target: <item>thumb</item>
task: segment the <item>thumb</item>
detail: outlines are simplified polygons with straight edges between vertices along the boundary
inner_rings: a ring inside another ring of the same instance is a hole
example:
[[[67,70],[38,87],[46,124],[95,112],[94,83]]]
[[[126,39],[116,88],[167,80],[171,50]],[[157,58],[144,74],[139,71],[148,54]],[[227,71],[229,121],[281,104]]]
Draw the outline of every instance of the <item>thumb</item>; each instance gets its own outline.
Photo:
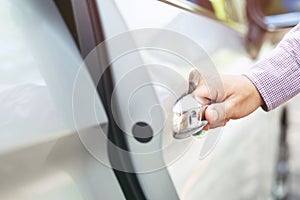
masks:
[[[209,126],[209,128],[214,128],[218,127],[223,126],[229,121],[229,117],[227,113],[226,112],[226,102],[221,102],[223,103],[216,103],[208,106],[206,110],[205,111],[205,117],[208,122]]]

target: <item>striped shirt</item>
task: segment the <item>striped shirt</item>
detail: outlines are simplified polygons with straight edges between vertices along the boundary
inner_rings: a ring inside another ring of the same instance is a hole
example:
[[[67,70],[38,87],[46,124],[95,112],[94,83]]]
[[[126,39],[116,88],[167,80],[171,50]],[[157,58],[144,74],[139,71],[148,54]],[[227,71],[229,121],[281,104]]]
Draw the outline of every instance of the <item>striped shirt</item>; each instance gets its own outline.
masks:
[[[267,111],[274,109],[280,105],[287,101],[299,93],[300,89],[300,23],[295,27],[287,34],[273,51],[272,53],[264,58],[258,62],[245,74],[252,82],[256,87],[261,95],[265,103],[262,108]]]

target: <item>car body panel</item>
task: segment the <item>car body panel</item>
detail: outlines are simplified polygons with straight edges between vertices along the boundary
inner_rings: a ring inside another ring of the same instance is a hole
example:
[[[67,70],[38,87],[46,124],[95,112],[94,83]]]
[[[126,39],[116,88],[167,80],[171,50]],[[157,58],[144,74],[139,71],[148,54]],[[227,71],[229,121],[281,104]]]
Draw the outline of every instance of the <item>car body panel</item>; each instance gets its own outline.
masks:
[[[98,146],[106,150],[106,142],[98,135],[107,133],[107,118],[100,100],[97,95],[92,98],[86,95],[85,91],[97,91],[84,65],[79,52],[66,26],[53,1],[49,0],[43,1],[32,0],[24,1],[7,1],[1,0],[1,23],[3,28],[0,32],[2,42],[1,49],[1,81],[0,110],[1,115],[0,154],[0,186],[0,199],[106,199],[110,198],[117,199],[125,199],[121,189],[112,169],[105,163],[100,162],[91,154],[86,146]],[[88,115],[84,112],[90,107],[96,109],[95,116],[98,118],[90,121],[88,117],[84,123],[74,123],[74,109],[84,117]],[[74,94],[73,86],[76,79],[80,89]],[[77,71],[82,68],[82,79],[78,80]],[[107,152],[103,151],[103,155],[108,160]],[[93,103],[88,102],[91,98]]]
[[[180,198],[187,199],[198,199],[203,197],[207,199],[265,199],[269,197],[274,179],[276,159],[277,159],[280,124],[279,120],[281,109],[267,113],[260,109],[244,119],[229,122],[227,126],[220,130],[213,130],[208,132],[206,138],[197,139],[191,138],[184,141],[177,141],[173,139],[171,128],[171,108],[176,99],[172,92],[159,88],[156,91],[162,105],[166,109],[169,126],[166,126],[163,135],[163,146],[174,144],[168,151],[164,151],[164,157],[169,172]],[[132,3],[115,0],[130,30],[142,28],[159,28],[175,31],[193,40],[205,50],[219,72],[223,73],[238,74],[246,72],[255,61],[250,58],[244,47],[243,36],[232,29],[217,21],[193,14],[164,4],[160,2],[148,1],[131,1]],[[152,68],[148,69],[154,82],[167,80],[169,86],[179,86],[171,88],[178,94],[182,94],[187,91],[188,84],[186,80],[191,69],[176,59],[167,59],[160,53],[154,52],[148,53],[144,58],[146,63],[158,63],[162,66],[169,66],[181,75],[177,77],[169,77],[170,71]],[[188,149],[174,162],[169,161],[176,153],[180,155],[183,143],[191,143]],[[260,56],[274,48],[267,40]],[[176,41],[175,45],[185,48],[185,44],[180,41]],[[205,144],[209,144],[211,140],[212,149],[205,150]],[[209,63],[204,60],[199,66]],[[139,19],[133,16],[140,16]]]
[[[15,41],[15,45],[23,44],[22,48],[15,47],[15,51],[5,52],[10,44],[4,46],[0,51],[14,61],[25,61],[20,63],[10,62],[1,68],[1,114],[3,120],[9,111],[17,115],[8,117],[7,125],[2,126],[0,154],[0,177],[0,199],[54,199],[58,198],[69,199],[125,199],[124,195],[112,169],[96,157],[89,147],[101,147],[100,150],[106,149],[106,140],[100,140],[98,133],[107,131],[107,119],[100,99],[96,97],[98,121],[90,120],[78,127],[74,121],[72,102],[74,81],[82,60],[75,44],[54,3],[49,0],[3,1],[9,9],[9,13],[1,12],[3,22],[9,19],[12,26],[5,24],[12,29],[1,30],[1,34],[11,35],[9,42]],[[278,146],[279,124],[280,110],[270,113],[259,110],[248,117],[238,121],[230,122],[223,130],[210,131],[205,138],[198,139],[174,140],[172,130],[172,107],[177,97],[187,90],[187,77],[191,68],[172,56],[169,60],[155,52],[138,53],[125,57],[114,63],[112,73],[117,84],[134,66],[129,66],[132,60],[137,64],[153,63],[170,66],[178,75],[173,77],[159,67],[150,67],[141,70],[131,83],[136,84],[145,81],[166,81],[175,90],[175,95],[159,87],[149,87],[144,89],[144,96],[136,96],[130,109],[135,119],[148,120],[147,112],[152,103],[160,104],[166,113],[159,111],[153,115],[155,120],[153,127],[158,128],[166,118],[166,127],[148,143],[140,144],[131,134],[132,122],[127,119],[124,110],[127,106],[123,99],[127,91],[117,87],[116,96],[117,110],[123,126],[128,134],[127,141],[131,151],[141,153],[168,147],[149,159],[132,156],[132,161],[145,196],[149,199],[177,199],[178,197],[186,199],[247,199],[268,198],[272,185]],[[201,65],[213,65],[220,71],[226,73],[243,73],[253,61],[249,57],[244,49],[242,36],[222,23],[175,8],[161,2],[149,0],[113,1],[98,0],[98,5],[106,36],[109,40],[129,30],[144,28],[166,29],[180,34],[194,41],[204,49],[210,59],[201,61]],[[28,108],[27,112],[19,113],[14,103],[9,107],[5,97],[12,93],[11,99],[19,99],[20,106]],[[84,71],[85,77],[83,85],[86,90],[96,90],[87,71]],[[83,111],[92,105],[82,92],[82,104],[77,105]],[[153,166],[163,165],[161,169],[145,171]],[[176,45],[185,49],[185,44],[177,40]],[[157,37],[148,38],[150,44],[156,42]],[[134,49],[134,41],[128,41],[130,47]],[[206,149],[205,144],[214,147]],[[108,159],[105,150],[102,154]],[[25,119],[26,124],[21,126]],[[220,37],[220,31],[224,36]]]

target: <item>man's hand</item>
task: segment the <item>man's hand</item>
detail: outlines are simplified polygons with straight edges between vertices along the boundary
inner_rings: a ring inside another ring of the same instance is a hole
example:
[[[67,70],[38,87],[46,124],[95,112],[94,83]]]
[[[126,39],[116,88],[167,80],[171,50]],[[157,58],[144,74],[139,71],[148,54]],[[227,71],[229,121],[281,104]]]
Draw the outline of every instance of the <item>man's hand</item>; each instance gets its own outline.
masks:
[[[256,88],[248,78],[244,76],[240,75],[236,76],[232,75],[221,75],[223,86],[222,92],[218,87],[211,85],[207,87],[205,79],[201,78],[197,87],[193,92],[195,97],[204,104],[209,104],[204,112],[205,119],[208,121],[208,125],[204,129],[208,129],[223,126],[231,119],[238,119],[244,117],[248,115],[254,111],[264,103],[262,98]],[[208,102],[216,102],[211,104]]]

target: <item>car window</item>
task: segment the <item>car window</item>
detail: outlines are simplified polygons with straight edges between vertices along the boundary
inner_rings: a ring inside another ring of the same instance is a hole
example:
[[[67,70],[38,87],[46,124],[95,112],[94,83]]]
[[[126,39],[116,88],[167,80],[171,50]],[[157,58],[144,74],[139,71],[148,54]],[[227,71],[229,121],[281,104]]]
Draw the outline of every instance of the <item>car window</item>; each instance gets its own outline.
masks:
[[[246,2],[247,1],[241,1],[237,0],[229,1],[218,0],[214,1],[194,0],[159,0],[166,3],[167,3],[194,13],[195,13],[208,17],[222,21],[236,29],[240,31],[244,31],[245,27],[244,28],[243,23],[245,23],[245,14],[244,9]]]
[[[268,5],[264,11],[265,15],[274,15],[288,13],[295,12],[299,12],[300,10],[299,1],[297,0],[270,0],[268,4]]]

